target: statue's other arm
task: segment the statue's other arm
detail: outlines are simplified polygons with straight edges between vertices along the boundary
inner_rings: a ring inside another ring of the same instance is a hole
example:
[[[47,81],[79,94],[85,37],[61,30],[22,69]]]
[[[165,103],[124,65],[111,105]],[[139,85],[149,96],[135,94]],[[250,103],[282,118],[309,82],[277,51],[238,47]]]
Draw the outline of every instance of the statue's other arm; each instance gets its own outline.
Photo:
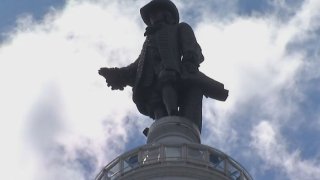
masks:
[[[182,63],[185,64],[186,68],[191,70],[191,72],[193,68],[197,70],[199,66],[204,60],[204,59],[200,45],[198,44],[194,33],[192,29],[188,24],[183,22],[179,24],[179,37],[182,54],[183,58],[182,59]]]
[[[116,68],[102,68],[99,70],[99,74],[105,78],[108,86],[111,86],[112,90],[119,89],[119,90],[123,90],[125,86],[129,85],[130,86],[132,87],[134,85],[135,81],[136,74],[138,62],[138,60],[136,60],[136,61],[125,67],[120,68],[114,67]]]

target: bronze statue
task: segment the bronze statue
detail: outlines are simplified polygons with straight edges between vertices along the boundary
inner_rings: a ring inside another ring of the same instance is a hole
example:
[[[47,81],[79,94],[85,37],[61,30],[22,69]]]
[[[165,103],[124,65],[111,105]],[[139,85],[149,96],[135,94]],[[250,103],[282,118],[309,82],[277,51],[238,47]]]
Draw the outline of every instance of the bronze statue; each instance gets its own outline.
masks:
[[[153,0],[140,9],[141,16],[147,27],[144,35],[146,39],[143,45],[141,53],[137,59],[131,64],[126,67],[118,68],[101,68],[98,73],[105,78],[108,86],[111,86],[112,90],[123,90],[125,86],[130,85],[133,89],[133,100],[137,107],[139,112],[156,120],[165,116],[182,116],[187,118],[194,122],[198,127],[201,132],[202,124],[202,95],[219,100],[225,101],[228,95],[228,90],[224,90],[224,85],[206,76],[198,70],[200,63],[204,61],[201,49],[198,43],[191,27],[186,23],[179,23],[179,15],[178,10],[174,4],[169,0]]]

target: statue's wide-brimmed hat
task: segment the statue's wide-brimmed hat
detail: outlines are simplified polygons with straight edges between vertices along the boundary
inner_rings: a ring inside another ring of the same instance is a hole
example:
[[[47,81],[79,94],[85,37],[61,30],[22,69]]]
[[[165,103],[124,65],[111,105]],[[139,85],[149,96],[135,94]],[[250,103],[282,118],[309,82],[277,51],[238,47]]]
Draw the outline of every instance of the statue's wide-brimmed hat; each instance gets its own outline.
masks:
[[[175,23],[179,23],[179,13],[177,8],[174,3],[169,0],[153,0],[140,9],[140,13],[143,20],[147,25],[151,25],[150,18],[150,14],[156,9],[164,9],[169,11],[172,15],[174,19]]]

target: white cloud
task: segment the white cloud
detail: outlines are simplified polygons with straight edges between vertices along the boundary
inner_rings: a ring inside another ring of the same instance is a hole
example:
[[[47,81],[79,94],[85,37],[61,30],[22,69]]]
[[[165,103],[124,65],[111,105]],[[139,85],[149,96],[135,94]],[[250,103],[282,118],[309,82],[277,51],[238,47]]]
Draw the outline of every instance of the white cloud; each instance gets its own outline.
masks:
[[[262,159],[267,162],[268,168],[277,168],[286,173],[290,180],[297,180],[302,179],[309,180],[313,180],[320,176],[320,167],[318,162],[311,160],[303,160],[299,154],[299,150],[292,152],[288,152],[287,147],[286,149],[287,143],[283,138],[277,127],[273,126],[269,121],[263,121],[256,125],[251,133],[253,139],[251,145],[258,150],[257,151]],[[280,177],[276,179],[281,179]]]
[[[149,122],[136,120],[128,123],[125,118],[128,112],[134,115],[138,112],[131,100],[129,88],[122,92],[112,92],[106,87],[105,82],[97,73],[99,68],[105,66],[122,66],[134,60],[138,56],[139,50],[136,46],[143,43],[143,30],[137,22],[139,14],[130,14],[130,8],[138,9],[134,5],[121,12],[118,4],[114,2],[106,5],[90,2],[69,1],[63,11],[59,12],[51,11],[42,22],[34,22],[31,16],[23,17],[19,20],[19,25],[11,35],[11,41],[3,44],[0,50],[0,76],[1,84],[0,105],[5,110],[1,112],[1,142],[3,142],[1,167],[8,169],[1,177],[7,179],[87,179],[84,175],[88,170],[77,160],[79,156],[78,152],[87,154],[88,160],[92,160],[94,168],[99,168],[123,151],[130,132],[129,128],[135,124],[143,130],[143,123]],[[96,172],[89,172],[95,174],[98,169],[92,169]],[[58,117],[52,118],[53,114]],[[57,125],[56,129],[51,127]]]
[[[232,120],[230,116],[238,111],[250,101],[255,102],[262,99],[271,106],[266,106],[266,108],[272,108],[280,92],[285,86],[289,86],[291,81],[293,83],[294,75],[301,66],[303,58],[300,54],[294,54],[290,55],[286,53],[286,46],[294,35],[289,31],[283,31],[284,27],[277,27],[277,23],[274,23],[271,19],[255,18],[238,18],[231,22],[225,23],[204,23],[199,25],[196,32],[198,36],[199,43],[201,44],[206,59],[201,68],[207,74],[217,80],[224,83],[226,88],[230,90],[230,94],[227,101],[223,103],[215,103],[208,101],[212,105],[207,105],[208,110],[205,110],[205,117],[210,127],[215,129],[213,137],[219,136],[219,138],[213,138],[215,142],[211,144],[221,144],[224,148],[231,147],[227,144],[232,144],[232,141],[237,141],[237,130],[231,128]],[[284,33],[290,33],[293,35],[285,41],[281,40]],[[210,115],[212,111],[216,112],[215,116]],[[266,112],[256,112],[260,114]],[[214,134],[220,132],[220,135]],[[229,138],[231,141],[225,141]]]
[[[295,147],[292,153],[288,152],[287,144],[283,143],[281,136],[282,128],[300,123],[301,119],[294,114],[304,114],[303,109],[299,109],[299,102],[305,102],[307,94],[302,94],[301,89],[296,82],[300,79],[319,78],[319,71],[314,69],[319,66],[319,61],[310,61],[309,58],[316,58],[307,56],[304,48],[294,52],[289,52],[287,48],[290,43],[314,37],[310,32],[319,28],[320,23],[316,20],[319,16],[319,1],[306,1],[300,11],[285,24],[277,20],[275,16],[235,18],[231,21],[225,22],[214,21],[207,19],[198,25],[196,31],[198,39],[202,47],[206,59],[202,66],[204,72],[217,80],[224,83],[230,94],[228,100],[224,103],[209,101],[205,104],[204,115],[204,124],[208,129],[204,142],[240,157],[238,149],[244,147],[242,158],[252,158],[252,154],[247,156],[248,151],[257,153],[264,163],[277,172],[280,167],[289,179],[317,179],[320,169],[318,160],[307,160],[299,156],[299,150],[307,147]],[[248,132],[253,137],[254,149],[249,149],[248,142]],[[270,123],[277,125],[278,131],[274,130]],[[252,124],[259,124],[251,132]],[[269,121],[263,121],[266,117]],[[285,178],[280,176],[279,180]]]
[[[95,174],[98,169],[90,170],[91,166],[100,167],[123,152],[130,135],[142,130],[150,121],[138,114],[132,100],[129,87],[123,92],[112,92],[106,86],[102,77],[98,77],[97,70],[103,66],[123,66],[134,60],[138,56],[143,40],[143,25],[137,10],[147,1],[141,1],[132,3],[127,1],[81,1],[71,0],[61,12],[50,11],[43,22],[34,22],[31,17],[22,18],[15,32],[11,33],[11,40],[0,47],[0,80],[1,84],[0,105],[5,110],[0,113],[0,141],[4,142],[0,157],[0,165],[8,169],[1,177],[5,179],[83,179]],[[230,92],[230,98],[224,103],[207,100],[204,105],[204,124],[209,130],[209,138],[205,138],[204,142],[220,148],[225,151],[230,152],[239,147],[238,144],[244,134],[252,138],[252,148],[264,162],[272,168],[282,168],[289,178],[302,177],[311,178],[318,174],[319,168],[316,162],[304,160],[297,151],[288,152],[284,138],[281,134],[281,126],[290,123],[290,114],[297,110],[296,103],[283,101],[282,94],[284,90],[295,92],[290,94],[294,99],[300,92],[296,89],[295,78],[300,69],[315,68],[313,63],[308,64],[304,62],[306,57],[303,51],[287,53],[287,45],[298,38],[308,38],[308,31],[319,26],[314,19],[318,15],[319,1],[306,1],[300,12],[286,24],[281,24],[273,16],[256,18],[235,18],[227,22],[220,22],[216,17],[204,18],[194,29],[206,59],[200,69],[206,74],[223,83]],[[254,119],[254,128],[247,127],[245,132],[234,127],[235,120],[233,116],[253,102],[261,102],[259,112],[248,114],[248,118]],[[178,6],[183,9],[192,6],[178,1]],[[46,119],[46,113],[52,113],[56,116]],[[317,78],[320,74],[309,74],[309,78]],[[267,116],[268,122],[260,117]],[[89,164],[83,164],[83,157]],[[296,170],[305,174],[295,174]],[[139,130],[131,128],[137,126]]]

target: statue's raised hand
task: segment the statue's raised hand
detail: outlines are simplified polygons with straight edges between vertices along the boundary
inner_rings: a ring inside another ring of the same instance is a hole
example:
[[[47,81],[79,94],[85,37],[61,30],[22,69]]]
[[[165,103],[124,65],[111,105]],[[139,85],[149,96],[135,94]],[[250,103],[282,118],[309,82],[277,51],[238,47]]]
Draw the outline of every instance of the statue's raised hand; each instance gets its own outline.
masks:
[[[122,76],[123,76],[121,70],[118,68],[99,68],[101,69],[97,72],[106,79],[106,82],[109,88],[111,85],[111,89],[114,90],[123,90],[126,85],[126,83],[121,79],[123,79]]]

